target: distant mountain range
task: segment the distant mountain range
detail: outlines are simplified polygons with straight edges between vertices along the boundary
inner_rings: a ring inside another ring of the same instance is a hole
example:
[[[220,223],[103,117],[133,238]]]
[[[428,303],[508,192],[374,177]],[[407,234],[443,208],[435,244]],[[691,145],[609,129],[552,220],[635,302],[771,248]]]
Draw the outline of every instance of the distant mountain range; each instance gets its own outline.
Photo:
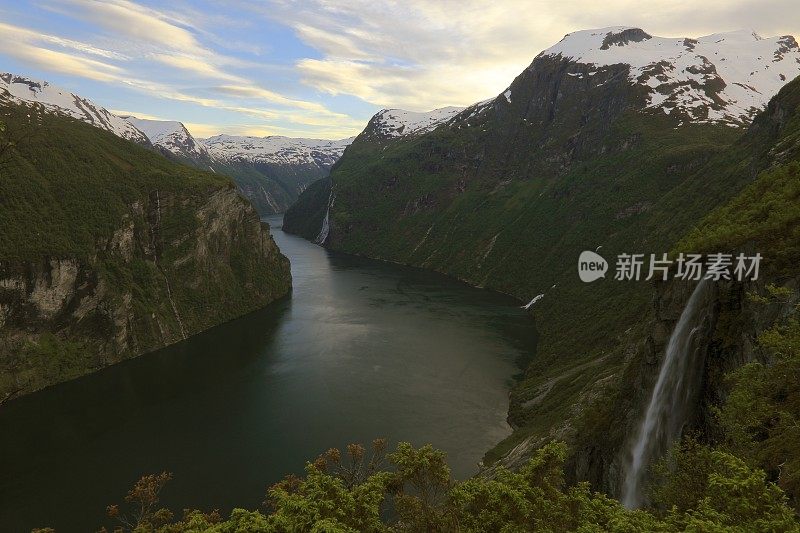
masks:
[[[13,102],[39,103],[48,111],[75,118],[121,137],[156,149],[168,158],[200,168],[229,174],[262,215],[284,212],[311,183],[326,176],[355,137],[336,140],[297,138],[278,136],[257,137],[249,136],[218,135],[205,139],[196,139],[180,121],[145,119],[130,115],[118,116],[90,100],[53,85],[48,82],[3,72],[0,76],[0,99],[6,98]],[[450,119],[464,108],[447,107],[426,113],[391,109],[382,110],[368,123],[367,130],[380,137],[389,139],[421,134]]]
[[[4,72],[0,76],[0,99],[7,98],[14,102],[35,102],[43,105],[46,110],[80,120],[124,138],[156,149],[168,158],[204,169],[229,174],[262,215],[284,212],[311,183],[326,176],[354,137],[337,140],[298,138],[271,136],[266,137],[218,135],[204,139],[194,138],[182,122],[139,118],[135,116],[118,116],[90,100],[53,85],[48,82]],[[450,119],[464,108],[448,107],[425,113],[391,109],[381,110],[369,123],[367,130],[380,137],[389,139],[421,134]]]
[[[80,120],[124,138],[155,149],[170,159],[200,168],[229,174],[262,215],[283,212],[310,183],[326,175],[352,139],[333,141],[279,137],[238,137],[222,135],[205,140],[196,140],[181,122],[145,119],[129,116],[118,116],[92,101],[46,82],[4,72],[0,77],[0,99],[15,102],[39,103],[48,111]]]

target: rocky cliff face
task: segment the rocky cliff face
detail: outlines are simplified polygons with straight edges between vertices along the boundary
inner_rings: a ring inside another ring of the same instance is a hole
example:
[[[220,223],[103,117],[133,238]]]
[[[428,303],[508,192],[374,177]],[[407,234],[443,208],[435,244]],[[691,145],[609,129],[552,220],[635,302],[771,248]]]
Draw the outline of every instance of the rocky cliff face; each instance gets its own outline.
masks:
[[[262,306],[286,294],[290,288],[289,265],[257,215],[231,185],[198,194],[155,191],[133,203],[110,238],[98,239],[92,257],[43,257],[38,261],[0,261],[0,397],[29,392],[168,345]]]

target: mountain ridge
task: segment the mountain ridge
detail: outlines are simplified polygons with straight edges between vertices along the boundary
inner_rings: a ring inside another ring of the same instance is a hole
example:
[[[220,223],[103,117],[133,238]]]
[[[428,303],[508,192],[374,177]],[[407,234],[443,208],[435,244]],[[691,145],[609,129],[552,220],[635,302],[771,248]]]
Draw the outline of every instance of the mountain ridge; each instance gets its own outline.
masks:
[[[560,57],[598,69],[619,63],[630,65],[629,78],[631,82],[648,87],[649,108],[682,115],[693,121],[719,122],[746,125],[758,111],[764,108],[772,95],[776,94],[782,85],[800,74],[800,48],[795,38],[789,35],[764,38],[752,31],[742,30],[712,34],[695,38],[664,38],[651,35],[640,28],[619,26],[593,30],[583,30],[568,34],[558,43],[540,53],[539,56]]]
[[[114,134],[122,138],[142,144],[149,145],[148,137],[132,124],[91,101],[45,81],[38,80],[5,72],[0,74],[0,99],[10,102],[40,103],[46,110],[74,118]]]
[[[70,117],[158,151],[168,159],[204,170],[209,170],[230,175],[243,193],[263,216],[284,211],[310,183],[326,176],[352,139],[329,140],[285,137],[281,136],[249,137],[222,134],[208,139],[196,139],[182,122],[173,120],[144,119],[131,115],[120,116],[87,99],[44,81],[3,72],[0,76],[0,101],[11,103],[38,103],[48,112]]]
[[[123,118],[145,134],[148,139],[154,146],[178,157],[189,159],[208,159],[209,155],[207,148],[195,139],[182,122],[153,119],[141,119],[131,114]]]

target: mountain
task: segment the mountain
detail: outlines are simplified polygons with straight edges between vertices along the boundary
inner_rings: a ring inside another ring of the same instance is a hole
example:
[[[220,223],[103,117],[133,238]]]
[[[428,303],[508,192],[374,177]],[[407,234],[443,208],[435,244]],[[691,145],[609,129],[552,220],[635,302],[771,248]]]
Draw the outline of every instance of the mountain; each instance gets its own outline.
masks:
[[[334,163],[339,159],[352,138],[339,140],[308,139],[277,136],[258,137],[248,136],[217,135],[206,139],[195,139],[181,122],[141,119],[132,116],[124,118],[145,134],[149,141],[169,159],[231,176],[244,194],[263,216],[285,211],[308,185],[319,179],[326,177]]]
[[[280,252],[255,210],[237,191],[230,178],[171,162],[148,148],[69,117],[63,108],[6,102],[0,103],[0,195],[2,199],[0,243],[0,401],[42,388],[157,349],[261,307],[286,294],[292,286],[288,261]],[[44,93],[52,97],[54,90],[44,85]],[[96,106],[92,112],[105,116]]]
[[[245,161],[250,163],[272,165],[313,165],[319,168],[330,168],[341,156],[346,146],[352,142],[353,138],[331,141],[332,140],[292,138],[280,136],[255,137],[246,136],[219,135],[202,140],[204,144],[216,159],[228,161]]]
[[[75,118],[128,140],[147,145],[149,144],[147,136],[135,126],[89,100],[52,85],[45,81],[39,81],[8,73],[0,73],[0,102],[7,103],[34,103],[41,104],[46,110]]]
[[[496,289],[530,303],[540,334],[539,347],[512,393],[508,417],[515,433],[486,456],[486,463],[521,464],[545,438],[577,439],[596,400],[609,398],[607,387],[625,373],[641,319],[648,313],[653,296],[650,283],[603,280],[588,285],[579,280],[574,266],[581,251],[599,249],[614,269],[614,258],[621,253],[666,253],[710,211],[728,201],[775,161],[774,127],[761,120],[745,128],[776,92],[800,73],[797,42],[791,37],[763,39],[745,31],[691,39],[656,38],[637,28],[617,27],[573,33],[540,54],[498,97],[470,106],[436,127],[417,135],[386,139],[364,130],[347,150],[326,181],[311,187],[285,215],[284,230],[322,241],[331,249],[440,271],[478,286]],[[609,473],[613,454],[587,454],[580,457],[591,463],[575,470],[596,480]],[[614,479],[604,478],[605,488],[614,493]]]
[[[800,49],[794,37],[786,36],[765,39],[750,30],[715,34],[698,38],[667,38],[651,36],[639,28],[614,27],[597,30],[578,31],[567,35],[557,44],[543,52],[542,56],[564,59],[590,67],[585,74],[571,74],[593,76],[598,70],[618,64],[628,65],[628,81],[646,89],[647,108],[678,116],[693,122],[717,122],[746,125],[788,81],[800,74]]]
[[[212,169],[233,176],[243,192],[262,215],[284,212],[311,183],[328,175],[331,168],[341,156],[347,146],[352,142],[352,138],[337,140],[307,139],[276,136],[263,137],[219,135],[201,141],[213,160]]]
[[[781,487],[796,510],[800,508],[800,485],[795,477],[800,459],[793,435],[800,413],[797,381],[785,377],[797,372],[800,359],[798,328],[800,287],[800,211],[797,200],[800,189],[800,77],[782,88],[743,136],[728,150],[727,158],[716,161],[708,168],[731,167],[731,161],[747,162],[741,169],[755,177],[746,187],[696,222],[670,246],[672,253],[697,253],[762,254],[758,279],[744,282],[721,280],[709,287],[704,317],[691,331],[693,347],[684,378],[695,375],[700,387],[684,418],[684,433],[702,441],[730,445],[728,449],[767,473],[767,479]],[[581,406],[589,415],[575,425],[573,437],[574,455],[571,466],[577,479],[587,479],[604,491],[618,494],[626,463],[630,436],[635,435],[657,379],[669,337],[695,289],[692,283],[674,279],[651,286],[649,303],[629,332],[620,337],[618,350],[624,353],[624,369],[595,391],[594,398]],[[534,440],[523,440],[511,454],[510,461],[519,461],[536,447]],[[700,183],[688,194],[701,196],[704,186]],[[685,200],[674,198],[671,203],[676,211]]]
[[[339,158],[352,139],[332,140],[293,138],[278,136],[262,137],[219,135],[204,139],[195,139],[181,122],[141,119],[132,116],[124,118],[146,135],[150,142],[168,158],[203,169],[213,171],[231,176],[244,194],[263,216],[285,211],[309,184],[328,175],[331,167]]]
[[[462,112],[466,108],[450,106],[426,112],[415,112],[398,109],[384,109],[375,114],[369,121],[364,130],[355,138],[350,141],[356,145],[351,150],[366,148],[373,152],[392,142],[412,138],[434,130],[441,125],[447,123]],[[326,221],[328,213],[328,204],[331,199],[331,179],[320,179],[310,185],[286,211],[284,217],[284,231],[300,235],[309,240],[322,242],[328,237]],[[363,154],[355,154],[350,158],[357,160],[363,158]],[[487,104],[483,101],[478,107]]]
[[[203,140],[195,139],[182,122],[167,120],[141,119],[134,116],[118,116],[89,100],[43,81],[3,72],[0,76],[0,102],[15,103],[39,103],[48,111],[77,119],[126,139],[156,149],[169,159],[205,170],[211,170],[231,176],[244,194],[253,204],[262,216],[285,211],[309,184],[326,176],[352,139],[330,140],[294,138],[271,136],[262,138],[220,135]]]
[[[140,119],[134,116],[125,116],[124,119],[144,134],[154,146],[181,159],[200,162],[208,160],[209,156],[208,151],[202,143],[197,142],[191,134],[181,122],[146,119]]]
[[[374,137],[386,139],[391,139],[413,135],[418,135],[432,130],[451,119],[465,108],[452,106],[437,109],[427,112],[415,112],[398,109],[384,109],[375,114],[366,127],[362,135],[369,137]]]
[[[367,141],[380,144],[424,134],[447,122],[460,113],[465,108],[452,106],[437,109],[427,112],[415,112],[398,109],[384,109],[375,114],[358,137],[357,146]],[[310,184],[284,214],[284,225],[289,228],[287,231],[301,235],[310,240],[326,239],[327,233],[323,228],[330,198],[331,180],[324,178]],[[349,145],[357,138],[350,138]]]

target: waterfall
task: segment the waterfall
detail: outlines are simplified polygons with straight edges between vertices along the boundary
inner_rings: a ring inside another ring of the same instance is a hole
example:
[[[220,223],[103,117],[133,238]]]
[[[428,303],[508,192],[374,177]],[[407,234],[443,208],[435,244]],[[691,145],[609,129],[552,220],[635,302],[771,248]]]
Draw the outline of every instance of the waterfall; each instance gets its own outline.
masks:
[[[706,314],[706,296],[714,285],[710,282],[703,280],[696,286],[669,339],[648,407],[630,451],[630,457],[623,484],[623,504],[629,508],[636,508],[644,503],[643,491],[647,470],[653,460],[660,458],[680,435],[689,413],[697,398],[703,373],[704,361],[704,352],[698,350],[697,338]]]
[[[330,215],[330,211],[333,205],[335,198],[334,192],[332,188],[331,190],[328,201],[325,215],[321,229],[314,241],[316,244],[323,245],[329,234],[330,226],[329,219]]]

